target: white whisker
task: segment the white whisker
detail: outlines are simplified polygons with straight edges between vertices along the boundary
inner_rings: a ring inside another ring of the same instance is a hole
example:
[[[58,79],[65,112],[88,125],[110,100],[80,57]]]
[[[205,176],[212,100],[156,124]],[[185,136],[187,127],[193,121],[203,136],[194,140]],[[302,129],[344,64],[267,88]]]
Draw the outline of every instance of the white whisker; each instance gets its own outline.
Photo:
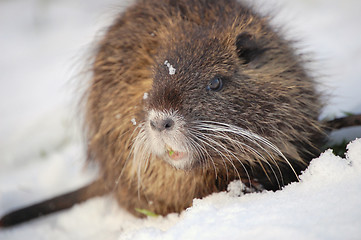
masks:
[[[228,156],[224,155],[224,153],[215,147],[217,146],[219,147],[228,154],[232,156],[236,159],[238,160],[238,158],[222,144],[214,140],[206,135],[205,133],[198,132],[196,133],[199,139],[199,137],[201,137],[205,140],[198,139],[202,141],[205,143],[209,146],[221,156],[223,160],[223,157],[230,163],[236,172],[238,176],[239,180],[241,178],[238,170],[231,159]],[[239,161],[244,168],[248,176],[248,173],[243,164]],[[227,180],[228,178],[228,170],[227,172]],[[215,146],[211,145],[212,142]],[[225,167],[227,167],[226,165],[225,163]]]
[[[244,147],[251,151],[252,152],[256,155],[260,157],[261,160],[267,164],[270,168],[273,174],[274,175],[278,185],[280,188],[280,184],[276,174],[272,166],[261,153],[254,148],[250,146],[249,145],[239,141],[239,140],[232,138],[229,136],[223,133],[218,133],[217,131],[217,134],[208,134],[209,136],[213,136],[217,138],[222,138],[220,139],[226,140],[233,144],[236,144],[238,148],[244,152]],[[280,168],[279,168],[277,163],[273,157],[264,149],[266,153],[270,156],[273,162],[274,162],[278,169],[281,175],[282,181],[283,183],[283,177]],[[243,165],[238,158],[236,159],[242,164],[243,168],[247,171]],[[269,175],[265,172],[266,175],[268,176]],[[263,149],[264,148],[260,146],[260,148],[262,148]],[[261,161],[260,164],[261,166]]]
[[[182,135],[186,141],[180,143],[183,147],[184,151],[188,153],[188,162],[200,163],[205,169],[209,169],[213,167],[216,178],[218,172],[217,168],[223,165],[227,180],[230,176],[229,168],[233,168],[232,176],[242,179],[247,177],[250,184],[252,183],[247,167],[252,167],[256,162],[258,167],[262,169],[268,179],[271,181],[269,173],[273,174],[279,187],[281,187],[279,176],[284,184],[282,172],[275,157],[277,155],[290,167],[298,180],[296,172],[291,164],[278,147],[269,140],[254,133],[248,130],[229,124],[210,121],[194,121],[188,127],[186,132]],[[146,174],[147,169],[151,163],[152,151],[153,146],[146,127],[146,123],[140,123],[135,129],[132,134],[133,139],[129,154],[125,164],[129,161],[129,158],[133,158],[133,164],[138,180],[138,196],[140,196],[140,190],[142,187],[142,175]],[[170,141],[177,143],[180,140],[170,135]],[[243,169],[242,175],[247,175],[242,177],[240,173],[240,165]],[[218,156],[219,161],[217,164],[214,153]],[[119,181],[123,173],[124,168],[119,176],[117,181]],[[276,174],[277,169],[280,175]],[[276,172],[274,166],[277,166]],[[240,152],[241,155],[235,154]],[[265,168],[266,164],[269,167]]]
[[[217,138],[219,137],[217,134],[213,135],[205,133],[201,133],[201,132],[198,134],[202,134],[206,139],[207,140],[219,147],[228,154],[230,155],[240,163],[244,170],[246,174],[249,181],[250,181],[250,177],[246,168],[240,159],[236,156],[235,156],[233,152],[228,149],[225,145],[218,142],[212,139],[211,137],[215,137]],[[237,171],[239,178],[240,178],[238,171],[233,163],[233,161],[227,157],[227,159]]]
[[[119,182],[124,172],[125,172],[126,166],[127,165],[129,160],[131,157],[134,147],[134,142],[133,137],[139,128],[142,128],[142,124],[139,124],[133,131],[129,139],[132,139],[129,141],[132,141],[132,145],[131,150],[130,150],[128,155],[124,162],[124,164],[120,173],[115,182],[114,190],[119,184]],[[115,164],[115,165],[119,164],[119,162],[123,159],[118,159]],[[123,136],[125,134],[124,132]]]
[[[206,161],[204,162],[207,163],[206,159],[209,159],[214,169],[215,173],[216,180],[217,178],[217,170],[213,159],[207,151],[204,145],[203,146],[196,142],[196,141],[192,139],[195,138],[195,135],[191,133],[189,134],[191,135],[190,142],[194,150],[199,158],[198,159],[202,161]],[[207,154],[207,158],[206,156]]]
[[[257,156],[270,167],[270,169],[275,177],[279,186],[280,186],[277,175],[273,169],[272,164],[276,165],[281,178],[283,184],[283,177],[282,172],[273,156],[266,148],[270,149],[276,154],[282,158],[289,166],[295,175],[298,180],[298,177],[296,172],[293,167],[289,161],[279,149],[271,142],[265,138],[258,135],[249,131],[233,125],[211,121],[195,121],[194,124],[193,129],[198,132],[213,132],[207,135],[213,137],[223,140],[227,141],[232,144],[236,148],[244,152],[244,148],[246,148]],[[259,151],[247,144],[238,140],[228,135],[230,134],[241,137],[246,140],[254,144],[267,154],[271,160],[270,163]],[[215,144],[214,140],[212,144]],[[238,158],[235,159],[239,160]],[[226,152],[229,153],[229,151]]]
[[[148,164],[149,164],[150,158],[150,146],[149,146],[147,137],[146,132],[144,127],[144,123],[141,123],[140,125],[139,123],[140,129],[137,135],[134,139],[133,144],[131,148],[130,154],[134,155],[133,156],[133,165],[137,167],[138,189],[138,197],[140,197],[140,191],[142,184],[142,169],[144,169],[143,171],[143,175],[144,173]]]

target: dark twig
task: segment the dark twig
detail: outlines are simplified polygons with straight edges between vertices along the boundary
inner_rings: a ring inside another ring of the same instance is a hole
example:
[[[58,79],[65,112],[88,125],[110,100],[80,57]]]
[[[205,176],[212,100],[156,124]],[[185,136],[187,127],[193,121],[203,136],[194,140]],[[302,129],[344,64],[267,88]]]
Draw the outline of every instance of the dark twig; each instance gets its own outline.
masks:
[[[74,191],[51,199],[11,212],[3,216],[0,220],[0,229],[3,228],[13,226],[32,219],[65,209],[72,207],[74,204],[82,202],[90,198],[103,195],[108,192],[103,186],[103,182],[98,180],[86,186]]]
[[[337,118],[333,120],[329,121],[325,121],[325,126],[331,130],[341,129],[342,128],[354,126],[360,126],[361,124],[361,114],[356,114],[358,115],[352,115],[340,118]]]

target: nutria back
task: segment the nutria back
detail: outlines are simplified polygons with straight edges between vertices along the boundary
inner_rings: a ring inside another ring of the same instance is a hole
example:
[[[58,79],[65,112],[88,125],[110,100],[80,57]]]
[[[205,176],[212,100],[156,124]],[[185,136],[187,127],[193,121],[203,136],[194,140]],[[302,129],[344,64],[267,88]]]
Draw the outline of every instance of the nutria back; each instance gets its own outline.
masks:
[[[267,18],[258,15],[244,4],[230,0],[144,0],[137,2],[117,18],[100,43],[93,64],[93,77],[87,93],[85,122],[88,140],[88,159],[99,163],[104,186],[111,190],[121,206],[135,214],[135,208],[145,209],[163,215],[172,212],[179,212],[191,205],[194,198],[201,198],[214,192],[225,191],[229,182],[238,178],[248,185],[261,185],[266,189],[276,190],[288,183],[297,180],[297,175],[304,170],[317,150],[323,133],[320,124],[317,120],[321,106],[314,81],[305,71],[302,58],[296,54],[290,43],[270,27]]]

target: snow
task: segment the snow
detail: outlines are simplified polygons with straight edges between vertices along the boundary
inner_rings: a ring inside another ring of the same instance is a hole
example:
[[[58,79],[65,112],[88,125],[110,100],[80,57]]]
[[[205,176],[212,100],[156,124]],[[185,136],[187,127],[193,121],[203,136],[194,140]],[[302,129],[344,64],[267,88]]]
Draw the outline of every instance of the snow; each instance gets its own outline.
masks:
[[[301,181],[287,186],[282,191],[272,192],[253,193],[238,197],[231,192],[214,194],[202,200],[196,199],[193,206],[182,214],[178,223],[166,231],[162,231],[154,227],[135,231],[127,238],[118,239],[359,239],[361,231],[361,211],[359,207],[361,196],[361,181],[359,177],[361,173],[361,138],[351,143],[348,147],[349,151],[346,159],[334,156],[329,149],[318,158],[313,160],[309,168],[300,176]]]
[[[93,180],[97,174],[96,166],[84,166],[85,154],[78,119],[79,114],[75,106],[79,89],[87,78],[87,74],[82,73],[86,60],[92,53],[93,43],[110,23],[116,14],[128,4],[115,0],[98,1],[94,0],[15,0],[0,2],[0,96],[2,100],[0,106],[0,216],[8,211],[79,187]],[[0,230],[0,240],[34,239],[231,239],[361,239],[361,140],[357,139],[349,145],[346,159],[334,156],[328,149],[318,158],[314,159],[309,167],[300,177],[301,181],[290,185],[277,192],[252,193],[238,197],[242,185],[236,182],[230,186],[230,192],[214,194],[202,200],[194,200],[194,206],[184,211],[181,215],[171,214],[166,217],[137,219],[118,207],[115,201],[109,196],[94,198],[65,211],[10,229]],[[286,25],[285,31],[290,38],[302,39],[297,44],[300,48],[313,53],[311,58],[317,60],[308,67],[318,70],[314,73],[320,81],[320,90],[331,94],[321,117],[340,116],[345,112],[361,113],[361,30],[359,26],[361,19],[361,2],[356,0],[310,0],[259,0],[254,4],[264,11],[277,8],[274,24]],[[360,127],[331,134],[333,141],[346,137],[350,140],[361,136]],[[171,75],[171,64],[168,69]]]
[[[169,75],[174,75],[176,71],[176,70],[168,61],[167,59],[164,63],[164,65],[168,67],[169,73]]]
[[[144,100],[148,99],[149,95],[148,93],[144,93],[143,96],[143,100]]]

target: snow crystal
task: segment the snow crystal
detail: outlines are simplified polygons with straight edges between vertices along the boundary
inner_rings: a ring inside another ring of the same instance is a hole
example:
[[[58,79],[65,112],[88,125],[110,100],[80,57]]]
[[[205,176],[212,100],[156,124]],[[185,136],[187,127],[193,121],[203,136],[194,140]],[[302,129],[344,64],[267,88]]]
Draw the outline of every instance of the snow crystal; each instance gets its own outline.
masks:
[[[346,158],[349,160],[352,159],[353,161],[351,162],[354,168],[356,168],[361,171],[361,158],[360,161],[354,161],[354,159],[356,159],[360,158],[361,154],[361,146],[357,143],[361,142],[361,139],[356,139],[347,145],[347,148],[348,150],[346,154]]]
[[[143,96],[143,100],[146,100],[148,97],[149,95],[146,91]]]
[[[227,190],[230,196],[236,197],[236,196],[238,197],[244,194],[243,192],[245,189],[246,188],[244,184],[239,180],[235,180],[235,181],[230,182],[227,188]]]
[[[134,118],[132,118],[131,121],[134,126],[137,124],[136,121],[136,119]]]
[[[176,71],[176,70],[168,61],[167,59],[164,63],[164,65],[168,67],[169,71],[170,76],[171,75],[174,75]]]

